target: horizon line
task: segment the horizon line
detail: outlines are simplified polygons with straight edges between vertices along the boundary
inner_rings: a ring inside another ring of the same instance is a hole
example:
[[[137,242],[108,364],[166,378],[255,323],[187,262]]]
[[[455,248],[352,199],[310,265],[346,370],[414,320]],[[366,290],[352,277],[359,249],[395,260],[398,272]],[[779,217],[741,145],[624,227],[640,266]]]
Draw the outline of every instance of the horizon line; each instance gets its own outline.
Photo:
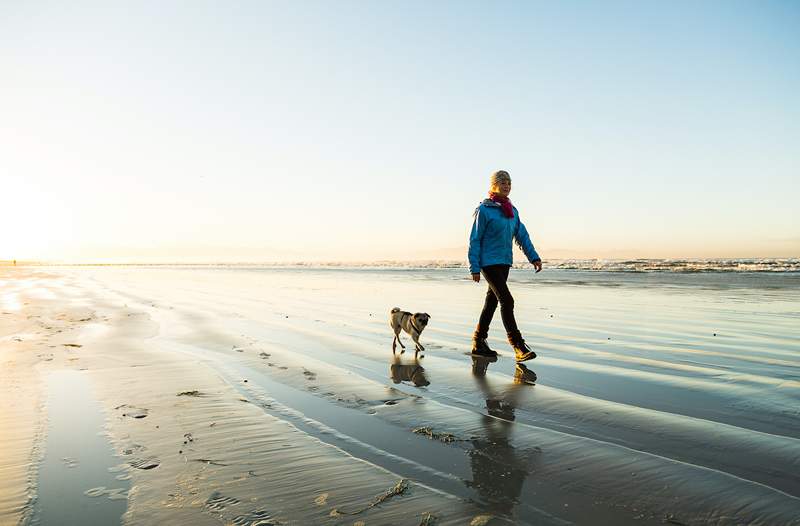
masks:
[[[31,260],[18,260],[8,259],[0,260],[0,266],[182,266],[240,266],[253,265],[276,266],[342,266],[346,265],[393,264],[435,263],[467,266],[466,260],[445,258],[423,258],[419,259],[401,259],[327,260],[251,260],[229,261],[161,261],[157,262],[142,260],[116,261],[112,262],[92,260],[79,261]],[[567,261],[586,262],[594,261],[615,262],[646,262],[650,261],[695,262],[719,262],[779,260],[799,260],[798,256],[753,256],[749,257],[703,257],[681,258],[633,258],[629,257],[613,258],[592,257],[584,258],[544,258],[543,262],[563,262]],[[524,260],[514,260],[514,265],[532,265]]]

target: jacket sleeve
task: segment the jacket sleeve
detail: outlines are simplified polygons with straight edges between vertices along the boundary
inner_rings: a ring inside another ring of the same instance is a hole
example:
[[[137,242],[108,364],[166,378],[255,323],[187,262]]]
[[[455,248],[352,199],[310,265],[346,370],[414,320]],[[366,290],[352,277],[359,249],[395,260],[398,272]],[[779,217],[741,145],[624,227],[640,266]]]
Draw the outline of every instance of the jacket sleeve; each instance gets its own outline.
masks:
[[[518,211],[517,213],[517,225],[514,237],[517,244],[521,249],[529,261],[532,263],[541,259],[534,247],[526,228],[519,217]]]
[[[478,207],[473,214],[473,224],[470,232],[469,243],[468,256],[470,273],[480,273],[480,260],[482,240],[485,232],[486,224],[486,214],[481,212],[481,207]]]

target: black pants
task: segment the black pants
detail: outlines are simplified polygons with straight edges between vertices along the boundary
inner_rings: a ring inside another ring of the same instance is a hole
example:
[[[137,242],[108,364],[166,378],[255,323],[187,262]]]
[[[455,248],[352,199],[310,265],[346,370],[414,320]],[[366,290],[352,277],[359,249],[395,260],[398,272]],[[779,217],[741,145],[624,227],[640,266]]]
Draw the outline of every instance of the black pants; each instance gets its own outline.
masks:
[[[475,333],[475,337],[484,339],[488,337],[489,327],[499,302],[501,310],[501,317],[509,339],[514,340],[521,338],[514,315],[514,300],[508,288],[507,283],[510,267],[509,265],[492,265],[480,269],[488,285],[484,304]]]

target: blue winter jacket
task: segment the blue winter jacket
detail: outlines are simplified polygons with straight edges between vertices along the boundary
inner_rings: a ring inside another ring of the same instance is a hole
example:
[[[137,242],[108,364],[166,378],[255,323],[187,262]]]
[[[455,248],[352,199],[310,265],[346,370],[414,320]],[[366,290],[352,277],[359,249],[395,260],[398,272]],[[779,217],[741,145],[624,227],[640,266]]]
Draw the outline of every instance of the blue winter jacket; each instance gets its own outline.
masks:
[[[469,242],[468,256],[470,269],[470,273],[479,273],[481,268],[499,264],[512,265],[513,261],[512,246],[512,239],[516,241],[530,262],[541,260],[533,245],[527,230],[520,220],[518,210],[514,207],[514,218],[508,218],[502,213],[501,205],[489,199],[485,199],[475,211]]]

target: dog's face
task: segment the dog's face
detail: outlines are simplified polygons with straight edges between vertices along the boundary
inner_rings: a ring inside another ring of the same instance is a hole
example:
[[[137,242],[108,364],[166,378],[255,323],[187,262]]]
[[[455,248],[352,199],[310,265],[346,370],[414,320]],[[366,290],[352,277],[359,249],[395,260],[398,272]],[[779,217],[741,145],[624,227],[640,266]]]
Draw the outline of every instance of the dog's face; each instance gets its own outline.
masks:
[[[415,324],[421,329],[422,329],[427,325],[430,318],[430,315],[426,313],[416,313],[413,315]]]

